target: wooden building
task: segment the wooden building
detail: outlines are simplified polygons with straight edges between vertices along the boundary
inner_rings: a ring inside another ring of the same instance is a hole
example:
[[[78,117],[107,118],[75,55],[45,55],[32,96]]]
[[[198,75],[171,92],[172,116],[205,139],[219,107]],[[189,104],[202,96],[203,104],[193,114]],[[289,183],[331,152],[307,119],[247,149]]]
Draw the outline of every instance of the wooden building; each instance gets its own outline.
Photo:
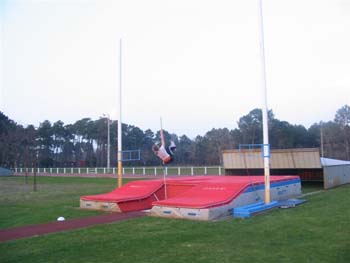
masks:
[[[321,158],[320,153],[318,148],[302,148],[298,149],[275,149],[271,150],[270,159],[270,175],[299,175],[302,181],[315,181],[324,182],[324,188],[329,188],[341,184],[350,183],[350,162],[328,159],[327,158],[329,165],[325,162],[326,158]],[[263,175],[263,158],[261,149],[254,149],[226,150],[222,152],[223,158],[223,164],[226,175]]]

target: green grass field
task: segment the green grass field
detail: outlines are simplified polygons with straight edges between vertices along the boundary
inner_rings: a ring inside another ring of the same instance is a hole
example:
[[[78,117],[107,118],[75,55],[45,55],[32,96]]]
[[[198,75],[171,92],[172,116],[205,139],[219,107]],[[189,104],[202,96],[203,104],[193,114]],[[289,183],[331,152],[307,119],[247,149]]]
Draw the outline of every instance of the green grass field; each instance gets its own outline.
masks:
[[[307,196],[308,202],[296,208],[275,210],[249,219],[233,219],[217,222],[204,222],[146,217],[115,223],[95,226],[83,229],[0,243],[0,262],[350,262],[350,211],[349,206],[350,184],[338,188]],[[115,179],[38,177],[38,191],[33,193],[31,183],[25,185],[23,177],[6,177],[0,179],[0,229],[4,228],[51,221],[62,215],[69,219],[75,217],[82,217],[98,213],[78,210],[80,196],[86,194],[102,193],[114,189],[116,184]],[[306,186],[305,192],[320,190],[319,185]]]
[[[109,191],[116,187],[116,181],[112,179],[93,179],[77,178],[55,177],[37,177],[37,191],[33,192],[33,182],[31,177],[26,185],[24,177],[4,177],[0,179],[0,229],[31,224],[42,223],[53,221],[58,217],[62,215],[68,218],[79,217],[96,214],[99,212],[79,210],[79,197],[88,193],[99,193]]]

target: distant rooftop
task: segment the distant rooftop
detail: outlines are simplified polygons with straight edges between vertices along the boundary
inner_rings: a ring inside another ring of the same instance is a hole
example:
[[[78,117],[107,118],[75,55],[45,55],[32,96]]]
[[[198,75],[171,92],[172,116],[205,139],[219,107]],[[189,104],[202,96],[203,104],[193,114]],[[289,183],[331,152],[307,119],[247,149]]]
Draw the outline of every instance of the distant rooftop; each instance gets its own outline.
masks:
[[[320,161],[320,156],[318,148],[300,148],[296,149],[271,149],[270,166],[271,169],[322,169],[322,165]],[[226,150],[222,152],[223,156],[223,163],[225,169],[259,169],[263,168],[263,160],[262,156],[261,149],[235,150]]]
[[[319,148],[299,148],[295,149],[272,149],[270,159],[270,169],[321,169],[326,166],[346,165],[350,165],[350,161],[347,161],[320,157]],[[222,151],[223,157],[223,162],[225,169],[259,169],[263,168],[263,160],[260,147],[255,149],[244,149],[226,150]]]
[[[334,159],[321,157],[321,162],[322,166],[328,166],[345,165],[350,165],[350,161],[346,161]]]

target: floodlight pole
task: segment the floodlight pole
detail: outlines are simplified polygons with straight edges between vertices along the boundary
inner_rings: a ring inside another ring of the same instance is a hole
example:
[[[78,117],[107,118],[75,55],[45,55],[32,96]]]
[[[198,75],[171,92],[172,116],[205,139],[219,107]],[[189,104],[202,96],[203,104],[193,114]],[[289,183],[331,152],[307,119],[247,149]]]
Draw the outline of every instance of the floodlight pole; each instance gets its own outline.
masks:
[[[118,129],[118,157],[117,155],[118,163],[118,187],[122,187],[122,41],[120,38],[119,62],[119,90],[118,94],[119,106],[119,110]]]
[[[264,162],[265,196],[265,204],[270,204],[270,151],[269,147],[268,124],[268,113],[267,100],[266,77],[265,51],[264,48],[264,34],[263,19],[262,4],[262,0],[258,0],[259,24],[259,34],[261,66],[261,83],[263,98],[262,116],[263,126],[263,156]]]
[[[321,155],[322,159],[324,157],[324,153],[323,140],[323,123],[321,120],[320,125],[320,137],[321,151]]]
[[[109,171],[110,167],[110,117],[108,114],[107,121],[108,121],[107,128],[107,137],[108,135],[107,142],[107,168]]]

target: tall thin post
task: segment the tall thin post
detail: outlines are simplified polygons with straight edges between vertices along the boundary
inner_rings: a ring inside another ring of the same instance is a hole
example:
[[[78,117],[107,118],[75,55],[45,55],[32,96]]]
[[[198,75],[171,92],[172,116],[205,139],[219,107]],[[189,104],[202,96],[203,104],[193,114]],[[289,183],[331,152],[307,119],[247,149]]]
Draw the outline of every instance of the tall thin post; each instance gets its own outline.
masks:
[[[33,191],[37,191],[37,180],[36,175],[37,177],[38,160],[38,151],[35,152],[34,162],[33,167],[34,165],[33,174],[33,180],[34,178],[33,185]]]
[[[107,115],[107,168],[109,172],[110,166],[110,117],[111,116]]]
[[[118,129],[118,187],[122,187],[122,41],[120,38],[119,62],[119,93],[118,91],[119,99],[119,110]]]
[[[270,203],[270,152],[269,146],[268,125],[268,113],[267,100],[266,77],[265,52],[264,45],[264,34],[263,17],[262,4],[262,0],[258,0],[259,24],[260,51],[261,65],[261,83],[263,98],[262,114],[263,124],[263,149],[265,186],[265,205]]]
[[[324,155],[324,150],[323,143],[324,145],[323,140],[323,124],[321,120],[320,125],[320,136],[321,152],[321,156],[323,159]]]
[[[37,191],[37,181],[36,183],[37,168],[36,162],[35,160],[33,167],[34,165],[33,174],[33,191]]]

